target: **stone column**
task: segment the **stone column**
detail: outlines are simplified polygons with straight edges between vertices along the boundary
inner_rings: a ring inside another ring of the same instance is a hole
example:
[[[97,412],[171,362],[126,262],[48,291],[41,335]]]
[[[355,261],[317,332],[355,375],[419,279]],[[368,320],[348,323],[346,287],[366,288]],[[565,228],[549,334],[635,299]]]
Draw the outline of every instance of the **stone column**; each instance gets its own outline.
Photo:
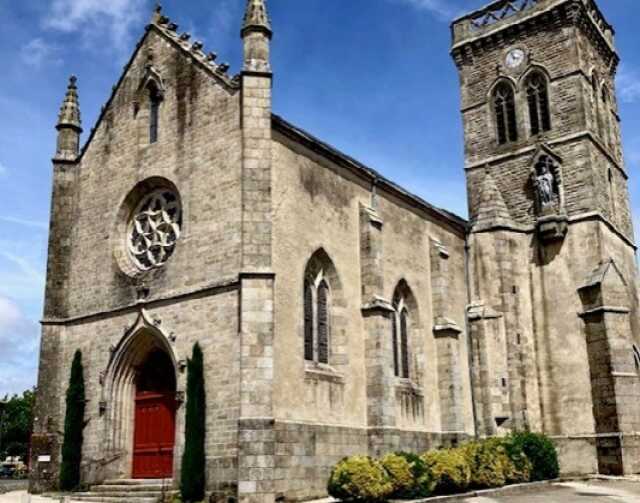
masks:
[[[468,314],[471,345],[472,384],[475,400],[476,431],[480,437],[497,435],[509,418],[510,412],[508,389],[504,380],[507,373],[507,359],[503,315],[481,304],[474,304],[469,307]]]
[[[365,335],[365,350],[367,405],[367,422],[369,430],[369,453],[376,457],[393,448],[392,436],[396,423],[395,398],[395,379],[393,368],[392,323],[394,323],[395,312],[390,302],[384,299],[384,281],[382,233],[383,221],[374,207],[376,198],[372,196],[372,207],[360,205],[360,251],[363,312]]]
[[[432,310],[434,319],[433,334],[436,340],[439,396],[440,400],[441,422],[441,428],[443,432],[459,432],[463,429],[462,410],[462,390],[460,370],[460,354],[459,337],[462,331],[456,323],[447,317],[447,305],[449,282],[450,282],[448,265],[449,253],[446,247],[437,239],[431,237],[430,244],[430,266],[432,302]]]
[[[239,437],[238,472],[238,490],[239,500],[243,502],[266,502],[275,500],[275,427],[273,404],[273,366],[274,324],[273,320],[274,292],[274,275],[265,273],[246,274],[241,275],[240,304],[240,337],[241,365]]]
[[[603,263],[579,290],[585,309],[581,316],[584,322],[590,374],[599,472],[610,475],[636,474],[640,469],[640,439],[638,435],[640,428],[640,381],[633,357],[633,340],[630,319],[629,299],[625,281],[614,262],[610,260]]]

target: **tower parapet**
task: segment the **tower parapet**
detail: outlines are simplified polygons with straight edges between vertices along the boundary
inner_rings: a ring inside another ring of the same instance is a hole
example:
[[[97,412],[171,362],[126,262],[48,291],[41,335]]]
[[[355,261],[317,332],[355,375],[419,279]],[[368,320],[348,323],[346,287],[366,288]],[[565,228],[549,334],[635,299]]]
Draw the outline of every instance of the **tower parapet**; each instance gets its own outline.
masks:
[[[453,50],[472,42],[493,35],[497,35],[504,30],[513,30],[515,24],[536,23],[541,16],[550,15],[559,8],[566,8],[575,14],[581,11],[586,15],[584,19],[596,33],[600,35],[611,50],[615,52],[614,43],[615,30],[606,20],[598,7],[593,0],[497,0],[483,7],[458,18],[453,21],[452,26]]]

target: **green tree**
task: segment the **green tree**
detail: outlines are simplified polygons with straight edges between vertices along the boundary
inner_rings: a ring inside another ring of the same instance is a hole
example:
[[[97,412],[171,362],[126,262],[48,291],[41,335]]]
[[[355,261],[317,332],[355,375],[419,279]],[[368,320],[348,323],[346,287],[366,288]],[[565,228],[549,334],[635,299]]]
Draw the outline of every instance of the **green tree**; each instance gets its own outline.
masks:
[[[31,432],[35,394],[33,390],[27,390],[21,396],[17,395],[10,397],[6,396],[0,405],[0,459],[4,459],[7,456],[18,456],[25,460],[28,454],[28,449]]]
[[[85,406],[85,388],[83,371],[82,354],[78,349],[75,354],[72,365],[69,385],[66,396],[66,409],[64,429],[64,437],[62,449],[62,460],[60,472],[60,488],[64,491],[77,489],[80,483],[80,471],[83,437]]]
[[[205,422],[206,414],[205,407],[206,403],[202,349],[197,342],[193,348],[192,358],[188,362],[186,416],[185,439],[185,449],[182,460],[181,479],[181,494],[184,502],[197,502],[204,499],[205,485]]]

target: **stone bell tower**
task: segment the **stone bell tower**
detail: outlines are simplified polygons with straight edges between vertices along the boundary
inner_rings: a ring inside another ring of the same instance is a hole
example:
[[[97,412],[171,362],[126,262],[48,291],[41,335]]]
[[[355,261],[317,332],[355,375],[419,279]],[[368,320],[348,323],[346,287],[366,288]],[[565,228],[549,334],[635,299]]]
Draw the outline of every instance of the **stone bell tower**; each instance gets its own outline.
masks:
[[[523,429],[546,432],[558,442],[564,472],[634,473],[639,471],[640,391],[638,348],[640,341],[638,330],[635,249],[615,92],[615,75],[619,60],[614,43],[614,32],[593,0],[500,0],[454,21],[452,55],[459,70],[465,140],[465,162],[471,223],[469,242],[471,304],[468,311],[471,342],[476,428],[481,436]]]

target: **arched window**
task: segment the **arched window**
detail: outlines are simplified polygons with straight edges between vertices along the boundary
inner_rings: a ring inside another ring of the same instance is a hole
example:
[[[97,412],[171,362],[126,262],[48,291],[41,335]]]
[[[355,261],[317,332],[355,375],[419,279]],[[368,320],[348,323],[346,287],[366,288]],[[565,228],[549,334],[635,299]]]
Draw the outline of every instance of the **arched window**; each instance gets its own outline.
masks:
[[[538,135],[539,133],[551,130],[551,123],[549,105],[547,79],[539,72],[534,72],[526,79],[526,90],[530,120],[531,132],[532,135]]]
[[[513,88],[505,82],[501,82],[494,90],[493,103],[495,115],[498,143],[501,144],[517,141],[518,137],[517,126],[515,102],[515,94]]]
[[[332,323],[335,317],[333,313],[333,305],[334,287],[340,292],[340,283],[335,269],[330,259],[323,249],[319,249],[310,259],[305,270],[303,299],[304,319],[304,357],[306,361],[329,365],[332,355],[343,353],[344,348],[332,348]],[[336,302],[340,303],[340,295]]]
[[[317,317],[318,351],[318,362],[328,364],[329,362],[329,288],[326,281],[322,280],[318,288]]]
[[[633,344],[633,353],[634,363],[636,372],[640,377],[640,350],[637,345]]]
[[[314,290],[313,286],[307,281],[305,281],[304,290],[304,350],[305,360],[312,361],[314,360],[314,329],[313,325],[314,321],[314,308],[313,306]]]
[[[411,317],[411,312],[415,307],[413,296],[406,282],[402,281],[396,289],[393,302],[395,313],[392,325],[392,336],[394,367],[395,376],[407,379],[411,378],[411,332],[412,328]]]
[[[401,350],[402,362],[402,378],[409,378],[409,348],[408,321],[408,313],[406,309],[403,309],[400,315]]]
[[[159,124],[159,112],[161,100],[161,96],[156,87],[154,86],[150,86],[149,91],[149,140],[152,144],[158,142]]]

